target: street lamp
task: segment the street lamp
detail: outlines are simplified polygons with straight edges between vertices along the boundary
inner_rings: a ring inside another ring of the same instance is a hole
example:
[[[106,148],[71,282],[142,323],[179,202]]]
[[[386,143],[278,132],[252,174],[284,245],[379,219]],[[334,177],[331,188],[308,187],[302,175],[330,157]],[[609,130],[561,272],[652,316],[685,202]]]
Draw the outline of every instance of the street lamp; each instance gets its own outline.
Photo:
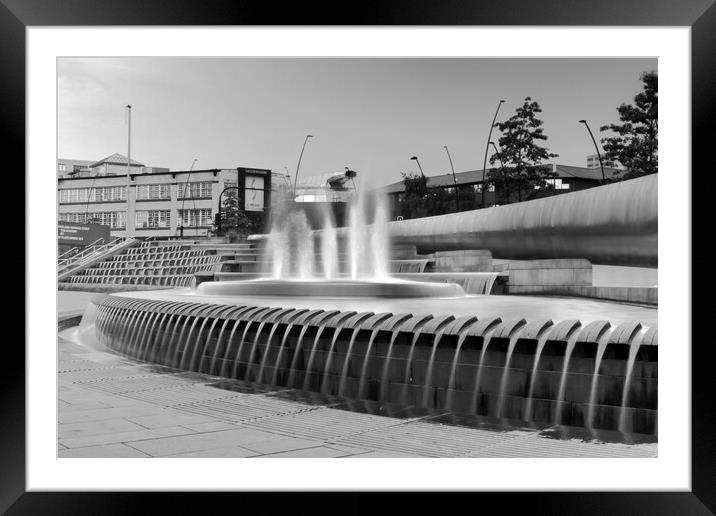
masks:
[[[180,225],[179,230],[180,228],[180,238],[184,239],[183,238],[184,234],[184,204],[186,197],[186,189],[188,185],[191,176],[191,172],[194,166],[197,161],[197,158],[194,158],[189,170],[182,195],[182,207],[180,211],[181,215]],[[192,201],[193,199],[193,193],[192,195]],[[195,208],[195,202],[194,205]]]
[[[460,211],[459,207],[460,203],[459,198],[459,191],[458,187],[454,168],[450,153],[448,148],[445,144],[444,147],[443,145],[444,149],[445,149],[448,156],[453,176],[454,183],[455,187],[456,201],[456,212]]]
[[[489,145],[491,138],[492,131],[500,108],[505,101],[506,100],[500,100],[497,106],[490,129],[488,136],[485,153],[483,166],[482,177],[482,187],[481,204],[484,209],[485,203],[485,175],[487,159],[487,154],[489,151]]]
[[[413,156],[409,159],[414,160],[415,160],[418,165],[420,172],[422,177],[425,178],[422,168],[420,164],[417,156]]]
[[[301,161],[307,142],[309,138],[313,138],[313,135],[308,134],[310,135],[306,135],[299,158],[298,162],[294,181],[293,196],[293,197],[295,201],[296,193],[296,188],[298,175]]]
[[[585,125],[590,135],[596,149],[600,165],[602,177],[602,182],[605,183],[606,181],[603,164],[601,154],[597,145],[596,141],[588,124],[586,120],[583,119],[578,121]]]
[[[127,172],[126,201],[125,232],[127,238],[132,237],[134,232],[132,226],[135,222],[134,221],[135,217],[131,216],[130,202],[131,180],[131,113],[132,105],[126,105],[127,113],[128,130],[127,139]]]

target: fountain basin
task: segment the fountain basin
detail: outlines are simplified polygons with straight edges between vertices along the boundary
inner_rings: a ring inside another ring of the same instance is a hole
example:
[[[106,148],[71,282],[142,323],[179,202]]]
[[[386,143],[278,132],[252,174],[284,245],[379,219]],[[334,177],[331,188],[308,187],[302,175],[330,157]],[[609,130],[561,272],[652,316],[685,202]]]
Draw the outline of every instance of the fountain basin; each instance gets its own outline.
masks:
[[[297,296],[214,296],[188,289],[166,291],[124,293],[94,297],[81,324],[98,343],[125,356],[183,370],[257,383],[334,395],[501,418],[651,434],[656,434],[658,349],[655,309],[564,298],[511,299],[507,296],[467,296],[460,298],[438,298],[429,303],[432,314],[425,313],[426,298],[301,298]],[[562,317],[581,314],[581,321]]]
[[[453,283],[432,283],[401,280],[381,281],[328,280],[320,281],[279,280],[257,279],[259,280],[210,282],[203,283],[198,286],[196,291],[197,295],[221,296],[288,296],[333,298],[337,297],[362,298],[368,297],[391,298],[459,297],[465,297],[465,292],[461,286]]]

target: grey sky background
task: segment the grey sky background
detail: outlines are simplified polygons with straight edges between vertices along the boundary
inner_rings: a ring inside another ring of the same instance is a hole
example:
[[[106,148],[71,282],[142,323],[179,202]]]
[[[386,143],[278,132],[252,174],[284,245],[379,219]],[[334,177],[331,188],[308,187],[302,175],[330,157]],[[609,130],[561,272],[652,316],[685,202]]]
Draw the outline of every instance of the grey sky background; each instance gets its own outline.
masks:
[[[379,186],[400,180],[400,172],[418,172],[411,155],[418,155],[426,175],[449,173],[449,163],[443,145],[448,145],[457,172],[482,168],[487,134],[498,100],[506,99],[497,121],[508,119],[528,95],[540,103],[548,149],[560,155],[554,162],[585,167],[587,155],[594,152],[592,141],[579,119],[586,118],[599,141],[599,126],[618,120],[616,109],[621,102],[630,103],[641,89],[640,72],[657,69],[656,58],[597,58],[573,59],[551,58],[435,59],[413,58],[63,58],[58,60],[58,158],[98,160],[115,152],[127,154],[126,104],[132,104],[132,158],[147,165],[186,171],[197,157],[195,169],[247,167],[267,168],[293,176],[305,134],[311,134],[301,165],[300,177],[342,170],[346,166],[358,171],[358,185]],[[496,141],[500,133],[495,129],[492,140]]]

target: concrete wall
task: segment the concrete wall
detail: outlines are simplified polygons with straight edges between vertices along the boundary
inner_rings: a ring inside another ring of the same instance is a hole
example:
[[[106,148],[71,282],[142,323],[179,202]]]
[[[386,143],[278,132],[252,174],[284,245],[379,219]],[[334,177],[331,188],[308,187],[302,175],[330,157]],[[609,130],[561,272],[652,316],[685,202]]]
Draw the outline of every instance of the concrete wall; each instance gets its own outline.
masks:
[[[509,293],[520,293],[528,291],[530,287],[581,286],[592,286],[592,265],[588,260],[580,259],[552,259],[549,260],[511,261],[494,265],[495,270],[506,272],[509,278]]]
[[[435,262],[433,269],[434,272],[493,272],[492,257],[491,251],[483,250],[461,250],[459,251],[439,251],[434,253]]]

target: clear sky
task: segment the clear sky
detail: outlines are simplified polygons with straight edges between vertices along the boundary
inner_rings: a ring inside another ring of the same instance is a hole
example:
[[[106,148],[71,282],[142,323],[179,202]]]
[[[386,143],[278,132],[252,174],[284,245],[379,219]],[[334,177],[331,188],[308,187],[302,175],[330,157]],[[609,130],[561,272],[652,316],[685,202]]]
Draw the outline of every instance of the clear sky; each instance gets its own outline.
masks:
[[[328,58],[63,58],[58,61],[58,158],[98,160],[113,153],[127,154],[126,104],[132,104],[132,158],[148,165],[186,171],[197,158],[195,169],[248,167],[267,168],[293,176],[305,135],[311,134],[301,165],[300,177],[352,168],[358,172],[358,184],[378,186],[399,180],[401,172],[418,172],[410,157],[417,154],[426,176],[450,172],[444,145],[449,147],[456,171],[481,169],[490,125],[498,100],[505,99],[497,121],[507,119],[528,95],[540,103],[548,148],[559,155],[554,162],[585,167],[587,155],[594,153],[593,143],[579,119],[587,119],[598,140],[599,126],[617,120],[616,106],[629,101],[641,90],[640,72],[657,69],[657,60],[642,58],[599,59],[529,58],[456,59],[390,58],[337,59]]]

